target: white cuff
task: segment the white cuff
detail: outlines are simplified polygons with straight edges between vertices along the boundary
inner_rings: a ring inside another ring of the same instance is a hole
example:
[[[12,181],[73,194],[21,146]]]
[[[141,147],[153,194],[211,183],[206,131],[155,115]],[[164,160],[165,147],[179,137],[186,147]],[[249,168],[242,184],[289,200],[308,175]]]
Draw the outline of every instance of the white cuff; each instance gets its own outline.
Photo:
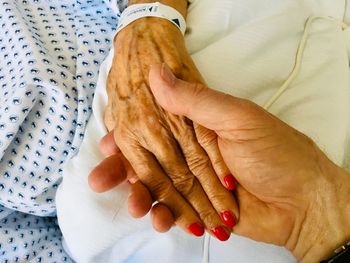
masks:
[[[175,9],[169,6],[156,2],[157,3],[143,4],[135,4],[130,6],[124,10],[120,17],[118,26],[116,34],[128,25],[138,19],[145,17],[157,17],[166,19],[173,23],[176,27],[177,26],[184,36],[186,29],[186,22],[183,16]]]

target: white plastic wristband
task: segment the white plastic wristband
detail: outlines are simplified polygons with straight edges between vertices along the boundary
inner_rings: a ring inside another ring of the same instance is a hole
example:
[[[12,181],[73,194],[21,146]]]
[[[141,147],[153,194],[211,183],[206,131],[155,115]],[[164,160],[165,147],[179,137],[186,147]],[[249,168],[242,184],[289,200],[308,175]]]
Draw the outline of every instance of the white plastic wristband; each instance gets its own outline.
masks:
[[[163,18],[168,20],[178,27],[183,34],[185,34],[186,28],[186,23],[184,17],[175,9],[169,6],[156,2],[154,3],[144,4],[135,4],[128,7],[123,11],[119,19],[119,24],[117,28],[116,34],[128,25],[138,19],[145,17],[156,17]]]

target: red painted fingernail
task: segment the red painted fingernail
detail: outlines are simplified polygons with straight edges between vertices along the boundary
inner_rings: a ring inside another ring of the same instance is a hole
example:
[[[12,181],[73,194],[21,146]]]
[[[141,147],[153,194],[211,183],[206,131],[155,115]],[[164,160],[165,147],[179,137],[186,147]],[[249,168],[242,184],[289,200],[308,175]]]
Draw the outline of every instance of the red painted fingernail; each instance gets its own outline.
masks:
[[[229,239],[230,235],[231,234],[229,234],[225,231],[223,227],[219,226],[217,227],[216,227],[212,229],[211,230],[212,233],[221,241],[225,241]]]
[[[188,228],[188,229],[193,235],[198,236],[198,237],[203,235],[205,230],[203,226],[197,223],[195,223],[191,224]]]
[[[222,213],[221,211],[221,215],[220,213],[222,219],[224,223],[227,227],[232,229],[236,224],[237,222],[236,217],[229,211],[223,211]]]
[[[232,174],[231,174],[224,176],[224,182],[226,186],[227,189],[231,191],[235,189],[237,184],[237,182],[235,178],[234,178]]]

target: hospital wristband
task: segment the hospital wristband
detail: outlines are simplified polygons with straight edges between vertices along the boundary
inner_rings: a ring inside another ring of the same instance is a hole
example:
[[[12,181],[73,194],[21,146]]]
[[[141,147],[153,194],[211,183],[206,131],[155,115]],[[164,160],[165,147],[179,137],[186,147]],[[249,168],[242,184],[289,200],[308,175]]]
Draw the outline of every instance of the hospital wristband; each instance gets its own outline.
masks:
[[[182,33],[184,36],[186,29],[186,23],[184,17],[175,9],[169,6],[157,2],[153,3],[145,4],[135,4],[128,7],[123,11],[119,19],[119,24],[117,28],[116,33],[117,34],[123,29],[134,21],[144,17],[157,17],[161,18],[166,19],[175,25]]]

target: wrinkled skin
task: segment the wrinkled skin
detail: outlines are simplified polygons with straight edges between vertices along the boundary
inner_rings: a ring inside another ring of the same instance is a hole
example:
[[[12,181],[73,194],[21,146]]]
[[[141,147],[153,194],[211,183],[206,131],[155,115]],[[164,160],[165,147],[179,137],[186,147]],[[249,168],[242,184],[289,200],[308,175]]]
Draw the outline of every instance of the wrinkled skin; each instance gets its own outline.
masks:
[[[219,149],[230,171],[234,173],[238,181],[237,194],[239,205],[240,220],[234,229],[235,233],[260,241],[287,247],[301,263],[319,262],[331,255],[333,250],[346,242],[350,239],[350,175],[330,161],[311,139],[297,131],[253,103],[214,91],[202,85],[195,85],[178,79],[172,80],[170,84],[166,82],[160,66],[155,66],[150,73],[151,88],[159,104],[168,111],[188,118],[214,131],[218,136]],[[137,196],[147,196],[147,188],[140,186],[143,190],[133,189],[133,198],[129,204],[133,210],[140,211],[146,207],[147,199],[140,203],[136,203]],[[106,137],[105,143],[102,147],[104,151],[114,143]],[[110,173],[110,177],[123,179],[123,173]],[[97,173],[90,178],[93,182],[103,175]],[[158,220],[162,220],[162,215],[157,214]],[[163,224],[171,224],[171,221],[164,221]],[[207,114],[207,107],[213,109]],[[104,189],[111,187],[105,184]],[[109,155],[114,151],[110,148]]]
[[[105,123],[109,130],[114,130],[114,137],[119,148],[125,157],[124,161],[133,168],[134,173],[152,193],[152,199],[161,203],[154,207],[155,211],[164,204],[172,210],[168,217],[173,217],[175,223],[187,231],[189,226],[193,223],[199,223],[209,230],[220,227],[229,235],[231,229],[227,228],[219,215],[226,210],[234,217],[238,218],[237,207],[233,194],[222,185],[223,179],[229,172],[222,159],[217,147],[216,134],[211,131],[193,123],[185,117],[177,116],[166,111],[157,104],[150,90],[148,77],[150,65],[157,63],[166,62],[178,77],[200,84],[203,80],[186,50],[183,37],[178,29],[167,20],[156,18],[144,18],[136,21],[121,31],[115,39],[115,54],[112,67],[108,76],[107,91],[109,100],[105,115]]]

